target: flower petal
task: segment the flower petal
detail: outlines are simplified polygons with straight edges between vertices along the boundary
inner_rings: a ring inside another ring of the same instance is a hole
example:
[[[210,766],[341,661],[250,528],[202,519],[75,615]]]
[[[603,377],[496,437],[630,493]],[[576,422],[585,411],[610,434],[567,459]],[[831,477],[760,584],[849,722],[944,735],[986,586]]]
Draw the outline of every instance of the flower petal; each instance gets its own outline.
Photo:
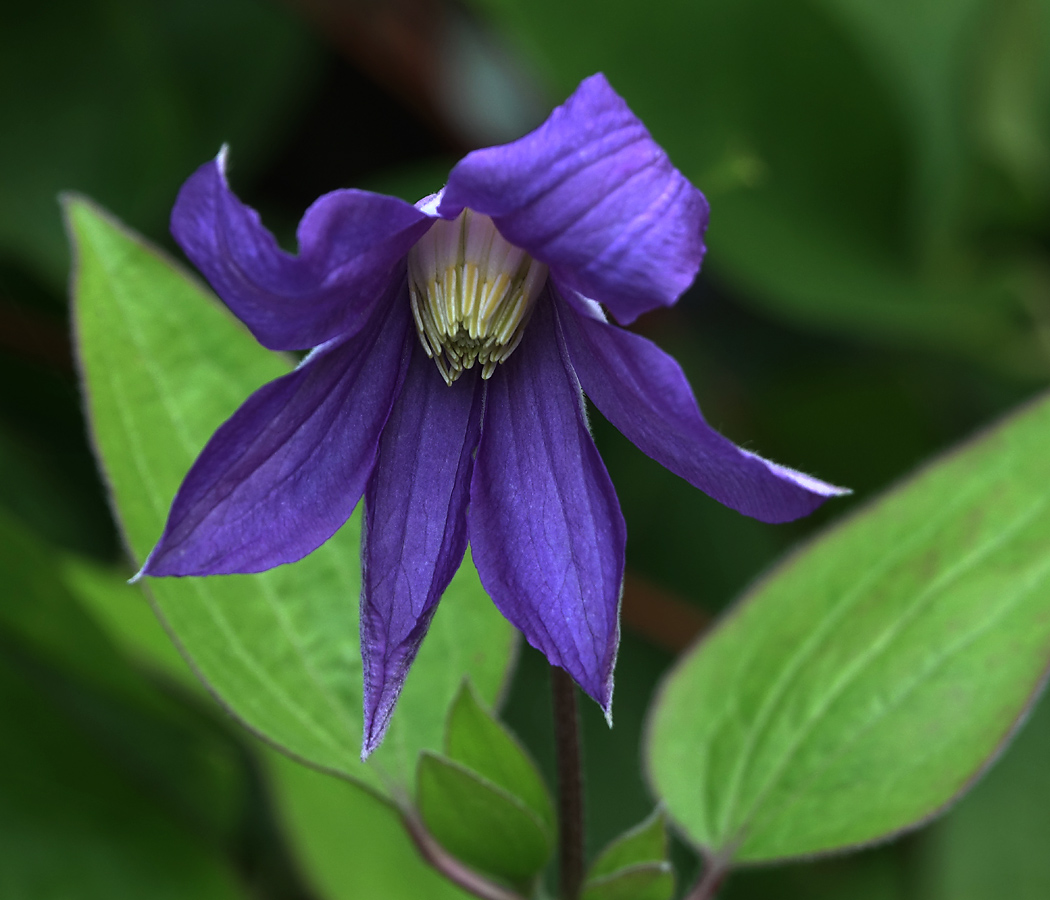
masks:
[[[703,236],[708,220],[708,203],[678,170],[600,73],[583,81],[572,96],[535,131],[512,143],[472,152],[453,168],[438,209],[442,217],[454,218],[465,206],[491,217],[504,237],[549,266],[557,284],[602,302],[625,325],[650,308],[672,305],[697,275],[704,252]]]
[[[362,757],[369,755],[381,742],[407,674],[431,622],[437,603],[462,561],[467,544],[466,515],[474,450],[479,438],[483,389],[476,372],[468,373],[449,387],[416,340],[405,383],[384,431],[375,468],[367,488],[361,607],[361,642],[364,670],[364,733]]]
[[[481,437],[472,482],[468,526],[473,555],[483,584],[499,609],[552,664],[564,668],[608,713],[611,703],[613,670],[619,638],[619,602],[623,579],[626,530],[614,489],[587,429],[579,386],[565,358],[548,292],[540,298],[521,345],[489,382]]]
[[[321,545],[347,520],[360,498],[375,460],[381,434],[407,368],[410,318],[407,297],[378,312],[375,321],[353,338],[320,347],[293,372],[260,388],[216,431],[188,473],[175,498],[165,531],[140,573],[152,575],[202,575],[257,572],[300,559]]]
[[[585,392],[605,417],[642,451],[718,501],[742,513],[767,522],[785,522],[809,514],[829,497],[849,492],[764,459],[737,446],[709,426],[702,415],[683,372],[675,360],[646,339],[582,312],[563,302],[557,305],[557,315],[562,325],[570,359]]]
[[[183,185],[172,213],[170,230],[178,243],[225,303],[265,347],[278,350],[308,349],[361,328],[395,276],[395,269],[430,224],[431,218],[399,199],[357,190],[340,190],[322,196],[306,212],[298,227],[299,256],[280,250],[272,234],[262,226],[257,212],[246,206],[230,191],[225,177],[225,148],[216,159],[200,167]]]

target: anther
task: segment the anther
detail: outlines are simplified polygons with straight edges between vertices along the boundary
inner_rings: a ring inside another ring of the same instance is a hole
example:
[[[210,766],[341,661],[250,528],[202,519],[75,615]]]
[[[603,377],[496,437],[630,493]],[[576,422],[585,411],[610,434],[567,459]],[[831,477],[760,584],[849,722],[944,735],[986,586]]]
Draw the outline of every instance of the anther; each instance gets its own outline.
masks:
[[[408,255],[409,292],[414,321],[422,346],[450,386],[463,372],[479,362],[483,379],[491,377],[497,365],[505,361],[519,344],[533,307],[547,279],[548,268],[503,239],[490,218],[467,209],[454,221],[437,220]]]

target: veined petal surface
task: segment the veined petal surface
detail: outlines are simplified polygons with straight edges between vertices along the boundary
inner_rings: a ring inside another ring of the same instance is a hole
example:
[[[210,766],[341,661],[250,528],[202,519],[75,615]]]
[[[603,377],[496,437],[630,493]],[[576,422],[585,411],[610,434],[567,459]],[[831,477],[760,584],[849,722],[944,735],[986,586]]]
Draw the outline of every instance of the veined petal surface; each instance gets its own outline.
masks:
[[[556,305],[571,363],[587,395],[609,421],[646,454],[716,500],[740,512],[766,522],[786,522],[808,514],[829,497],[847,492],[741,449],[706,424],[679,363],[647,339],[614,326],[563,302]]]
[[[261,223],[258,213],[241,202],[226,184],[225,151],[201,167],[183,184],[172,213],[170,230],[178,243],[230,309],[243,321],[262,345],[274,350],[300,350],[315,347],[336,337],[352,334],[364,326],[377,302],[398,277],[398,269],[410,248],[428,228],[431,220],[413,206],[397,198],[356,190],[339,190],[322,196],[306,211],[298,227],[299,255],[285,253]]]
[[[626,529],[613,486],[587,428],[579,385],[565,359],[549,292],[542,294],[521,345],[488,384],[482,432],[472,480],[468,527],[473,556],[483,584],[498,608],[551,663],[567,670],[582,688],[609,713],[613,670],[619,638],[618,612],[623,579]]]
[[[459,567],[467,545],[466,514],[474,452],[479,438],[483,388],[476,370],[448,387],[417,340],[413,340],[413,353],[405,383],[383,433],[376,465],[367,490],[361,604],[361,645],[364,669],[364,725],[363,756],[372,752],[382,740],[401,689],[441,597]]]
[[[601,301],[625,325],[652,308],[672,305],[697,275],[705,251],[703,236],[708,220],[708,205],[702,194],[677,170],[640,121],[600,73],[583,81],[571,97],[536,130],[513,143],[472,152],[453,168],[438,208],[441,217],[454,218],[465,206],[491,217],[504,237],[550,267],[555,283]]]
[[[155,576],[253,573],[298,560],[319,547],[347,520],[362,495],[376,457],[381,431],[390,413],[407,365],[410,316],[407,301],[396,294],[396,301],[378,312],[375,321],[353,338],[319,348],[294,371],[260,388],[217,430],[191,468],[175,498],[163,536],[148,558],[142,573]]]

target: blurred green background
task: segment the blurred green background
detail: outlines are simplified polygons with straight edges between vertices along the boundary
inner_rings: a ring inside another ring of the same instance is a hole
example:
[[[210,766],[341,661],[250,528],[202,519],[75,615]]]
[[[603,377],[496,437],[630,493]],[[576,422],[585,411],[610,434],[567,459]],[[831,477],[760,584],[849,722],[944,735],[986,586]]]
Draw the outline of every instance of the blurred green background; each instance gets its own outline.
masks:
[[[537,124],[584,76],[601,69],[712,205],[708,258],[699,281],[673,310],[650,314],[637,327],[680,359],[709,420],[742,445],[856,491],[804,522],[774,528],[738,516],[682,484],[593,415],[594,433],[617,487],[629,528],[625,637],[617,673],[616,728],[608,732],[596,709],[584,710],[591,850],[646,815],[652,805],[638,771],[638,741],[651,688],[686,640],[792,544],[1043,388],[1050,375],[1050,5],[1046,0],[483,0],[442,0],[60,0],[0,8],[0,583],[0,897],[184,897],[333,898],[438,895],[387,811],[365,795],[275,759],[193,687],[144,605],[124,608],[126,564],[86,435],[65,314],[68,253],[55,196],[62,189],[80,190],[174,253],[165,221],[180,182],[228,141],[233,185],[286,243],[301,212],[320,192],[353,185],[417,198],[438,188],[453,161],[472,147],[512,139]],[[726,898],[1044,898],[1050,895],[1050,710],[1040,710],[986,781],[941,822],[882,848],[839,859],[734,875]],[[544,663],[526,650],[503,713],[549,774],[553,769]],[[686,877],[696,863],[683,846],[678,859]]]

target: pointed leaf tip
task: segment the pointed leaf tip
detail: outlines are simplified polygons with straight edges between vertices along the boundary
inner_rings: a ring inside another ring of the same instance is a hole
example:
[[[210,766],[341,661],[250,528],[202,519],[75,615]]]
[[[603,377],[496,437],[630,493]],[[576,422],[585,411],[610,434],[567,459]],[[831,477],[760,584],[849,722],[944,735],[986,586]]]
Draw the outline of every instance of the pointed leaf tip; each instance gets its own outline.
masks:
[[[526,806],[544,823],[552,838],[556,830],[556,820],[553,799],[534,762],[517,739],[493,714],[483,707],[469,681],[464,682],[449,712],[445,741],[446,756],[489,780]]]

